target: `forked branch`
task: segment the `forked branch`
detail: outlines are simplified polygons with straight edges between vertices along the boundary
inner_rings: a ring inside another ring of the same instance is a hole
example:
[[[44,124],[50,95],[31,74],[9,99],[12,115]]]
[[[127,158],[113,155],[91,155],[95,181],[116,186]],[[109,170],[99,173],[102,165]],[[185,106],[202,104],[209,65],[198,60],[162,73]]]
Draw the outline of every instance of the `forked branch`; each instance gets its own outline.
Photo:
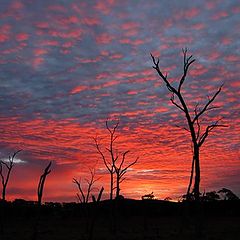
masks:
[[[214,129],[218,127],[218,128],[221,127],[228,127],[227,125],[219,124],[217,123],[221,120],[216,121],[214,124],[212,124],[207,126],[204,132],[199,139],[198,144],[198,145],[200,148],[208,136],[210,132]]]
[[[198,118],[207,111],[217,108],[219,107],[212,106],[212,107],[210,106],[211,104],[215,99],[221,91],[223,86],[223,84],[222,84],[214,95],[210,98],[209,99],[208,101],[202,109],[197,113],[193,119],[193,121],[191,122],[196,123],[194,122],[198,120],[196,119],[200,119]]]

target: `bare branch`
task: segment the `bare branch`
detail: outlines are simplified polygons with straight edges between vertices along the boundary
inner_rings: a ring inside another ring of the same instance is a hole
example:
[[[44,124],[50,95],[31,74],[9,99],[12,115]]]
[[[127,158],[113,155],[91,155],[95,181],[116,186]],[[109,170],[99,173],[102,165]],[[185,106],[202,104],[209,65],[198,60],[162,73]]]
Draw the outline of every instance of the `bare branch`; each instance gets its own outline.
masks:
[[[185,112],[185,110],[179,105],[174,101],[174,93],[173,93],[170,99],[170,100],[172,103],[173,104],[182,111]]]
[[[221,91],[223,86],[223,84],[222,84],[215,94],[211,97],[213,98],[209,98],[208,102],[207,102],[201,111],[196,115],[192,121],[193,123],[205,112],[214,108],[217,108],[215,107],[210,107],[210,104],[214,101],[217,96]]]
[[[76,193],[77,199],[78,199],[81,204],[82,202],[82,200],[79,194],[80,193]]]
[[[190,130],[185,127],[182,127],[178,125],[175,125],[175,126],[188,132],[190,132]]]
[[[184,71],[179,83],[178,89],[178,93],[180,93],[181,89],[182,86],[186,78],[187,73],[190,66],[194,61],[195,63],[195,59],[192,59],[193,56],[191,54],[188,58],[187,55],[187,48],[183,49],[182,49],[184,57]]]
[[[81,202],[85,203],[86,202],[85,195],[81,186],[81,181],[79,178],[79,182],[76,178],[73,178],[72,182],[76,184],[81,195],[81,198],[79,194],[77,194],[78,197],[80,201]]]
[[[139,159],[139,157],[137,157],[136,160],[131,163],[121,170],[121,172],[127,172],[126,171],[126,170],[135,164],[136,164]],[[124,173],[124,174],[125,174],[126,173]]]
[[[94,139],[96,148],[101,157],[102,157],[104,164],[109,172],[111,172],[111,170],[109,166],[110,164],[106,159],[103,153],[100,148],[99,144],[97,140],[97,138],[92,138]]]
[[[198,146],[201,147],[201,146],[204,142],[208,136],[211,131],[215,128],[220,127],[228,127],[227,125],[219,124],[217,123],[221,120],[216,121],[214,124],[212,124],[207,126],[204,133],[202,134],[198,142]]]
[[[119,182],[122,183],[125,179],[126,181],[126,178],[122,178]]]
[[[108,124],[108,120],[105,122],[107,130],[109,131],[111,135],[114,135],[116,130],[117,129],[119,124],[119,120],[117,120],[117,122],[113,128],[113,130],[111,130]]]
[[[119,169],[121,169],[123,164],[125,160],[126,155],[131,151],[128,151],[130,150],[126,151],[122,154],[122,160],[120,164]]]
[[[154,65],[153,67],[157,72],[158,74],[162,79],[165,83],[169,91],[173,93],[178,94],[178,92],[170,83],[167,79],[167,74],[164,76],[159,67],[159,59],[156,60],[154,56],[151,54],[150,54]]]

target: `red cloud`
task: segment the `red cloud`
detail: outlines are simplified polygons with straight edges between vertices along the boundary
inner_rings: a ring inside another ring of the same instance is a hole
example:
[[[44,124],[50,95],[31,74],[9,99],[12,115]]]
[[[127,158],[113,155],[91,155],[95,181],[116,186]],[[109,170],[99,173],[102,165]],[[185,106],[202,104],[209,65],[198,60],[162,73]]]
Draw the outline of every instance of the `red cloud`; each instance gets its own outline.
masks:
[[[224,60],[231,62],[239,62],[239,57],[236,55],[229,55],[223,58],[226,59]]]
[[[121,54],[114,54],[109,57],[111,59],[119,59],[123,58],[123,55]]]
[[[42,40],[38,43],[42,46],[59,46],[60,45],[58,41],[54,40]]]
[[[185,11],[184,16],[187,18],[192,18],[197,16],[200,12],[201,11],[197,8],[190,8],[192,9],[187,9],[189,10]]]
[[[43,29],[49,28],[49,23],[47,22],[38,22],[34,25],[37,27]]]
[[[40,57],[37,57],[32,60],[32,64],[33,68],[38,68],[44,61],[44,59]]]
[[[213,15],[212,18],[214,20],[218,20],[222,18],[224,18],[228,16],[228,13],[224,11],[220,11],[222,12],[219,12]]]
[[[82,20],[81,20],[83,24],[85,24],[89,26],[99,25],[100,23],[100,22],[99,18],[95,17],[84,17],[86,18],[82,18]]]
[[[105,0],[107,1],[102,2],[104,1],[98,1],[96,5],[95,4],[95,9],[96,9],[101,12],[101,13],[105,15],[109,14],[109,13],[115,2],[115,0]]]
[[[43,55],[48,53],[49,52],[45,49],[35,49],[34,51],[34,55],[37,56]]]
[[[28,39],[29,35],[26,33],[20,33],[16,35],[16,40],[19,41],[26,41]]]
[[[128,30],[135,29],[139,27],[139,23],[135,22],[125,22],[125,23],[121,25],[121,29],[124,30]]]
[[[221,41],[223,45],[228,45],[232,43],[232,39],[227,37],[223,37],[221,40]]]
[[[73,88],[70,93],[71,94],[76,94],[81,92],[82,91],[86,90],[88,87],[86,86],[78,86],[74,88]]]
[[[4,42],[8,40],[9,38],[9,36],[5,34],[1,33],[0,34],[0,42]]]
[[[0,42],[4,42],[8,40],[10,38],[10,34],[11,26],[7,24],[0,26]]]
[[[145,41],[141,39],[133,40],[125,38],[124,39],[120,39],[119,42],[122,44],[130,44],[136,46],[141,45],[145,43]]]
[[[109,35],[111,34],[104,33],[99,35],[96,37],[96,40],[97,44],[108,44],[113,40],[113,36]]]

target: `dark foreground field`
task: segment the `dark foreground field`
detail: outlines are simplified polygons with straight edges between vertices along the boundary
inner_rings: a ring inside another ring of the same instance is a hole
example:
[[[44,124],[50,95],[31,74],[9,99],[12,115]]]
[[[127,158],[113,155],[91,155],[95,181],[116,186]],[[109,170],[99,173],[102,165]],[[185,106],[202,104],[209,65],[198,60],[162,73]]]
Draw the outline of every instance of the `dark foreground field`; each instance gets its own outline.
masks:
[[[64,204],[50,203],[40,208],[32,203],[21,201],[10,203],[0,202],[0,240],[7,240],[78,240],[91,239],[95,240],[121,239],[125,240],[144,239],[148,240],[163,239],[185,240],[192,239],[227,240],[240,239],[240,201],[224,201],[206,202],[198,204],[190,203],[177,203],[152,200],[140,201],[123,199],[118,201],[104,201],[97,203],[92,203],[87,205],[73,204]]]

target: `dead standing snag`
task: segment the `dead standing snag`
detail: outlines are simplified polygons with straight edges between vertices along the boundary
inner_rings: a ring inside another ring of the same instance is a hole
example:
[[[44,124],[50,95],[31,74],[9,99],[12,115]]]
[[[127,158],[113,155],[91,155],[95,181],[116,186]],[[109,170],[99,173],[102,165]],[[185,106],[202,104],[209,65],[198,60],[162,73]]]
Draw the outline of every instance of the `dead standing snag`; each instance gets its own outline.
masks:
[[[2,187],[2,200],[5,201],[6,197],[6,191],[10,176],[12,169],[14,165],[14,159],[17,154],[23,150],[19,150],[15,152],[13,153],[15,154],[9,156],[8,162],[2,161],[1,159],[0,164],[0,172]],[[6,174],[4,174],[4,167],[6,170]]]
[[[200,122],[200,118],[207,112],[214,109],[219,108],[211,105],[212,104],[221,91],[223,86],[222,84],[217,91],[210,97],[208,99],[204,106],[200,107],[198,103],[193,110],[194,113],[193,116],[189,113],[191,112],[188,105],[185,100],[182,92],[181,91],[187,75],[189,68],[195,61],[192,55],[188,56],[187,53],[187,49],[183,49],[183,73],[180,79],[177,87],[175,87],[169,82],[167,74],[164,75],[161,70],[159,64],[159,59],[155,58],[151,53],[152,63],[153,61],[153,67],[157,72],[160,77],[166,85],[167,89],[172,95],[170,100],[180,111],[184,113],[188,128],[183,128],[190,133],[191,137],[193,154],[191,175],[189,185],[187,191],[187,196],[192,195],[190,194],[193,176],[195,175],[193,191],[194,199],[199,202],[200,190],[200,149],[210,132],[212,132],[215,128],[220,127],[227,127],[218,123],[220,119],[209,125],[203,130]],[[175,98],[177,98],[177,103],[175,99]]]
[[[38,187],[38,205],[41,205],[42,201],[42,198],[44,186],[47,175],[50,174],[51,170],[50,169],[52,162],[49,162],[49,163],[45,169],[43,173],[40,177]]]
[[[97,139],[98,138],[94,138],[97,150],[101,157],[105,166],[108,171],[110,175],[110,198],[112,201],[113,197],[113,191],[116,190],[116,194],[115,196],[117,199],[120,195],[120,184],[125,180],[124,176],[129,168],[137,163],[137,162],[139,158],[136,158],[136,160],[129,163],[125,165],[126,156],[129,152],[130,151],[126,151],[121,154],[119,154],[118,150],[114,148],[115,141],[119,137],[116,135],[116,131],[119,125],[119,120],[111,129],[111,126],[110,128],[107,120],[106,123],[106,127],[109,133],[109,147],[105,147],[108,154],[105,154],[100,147],[100,145]],[[114,184],[114,179],[115,181],[115,187]]]

